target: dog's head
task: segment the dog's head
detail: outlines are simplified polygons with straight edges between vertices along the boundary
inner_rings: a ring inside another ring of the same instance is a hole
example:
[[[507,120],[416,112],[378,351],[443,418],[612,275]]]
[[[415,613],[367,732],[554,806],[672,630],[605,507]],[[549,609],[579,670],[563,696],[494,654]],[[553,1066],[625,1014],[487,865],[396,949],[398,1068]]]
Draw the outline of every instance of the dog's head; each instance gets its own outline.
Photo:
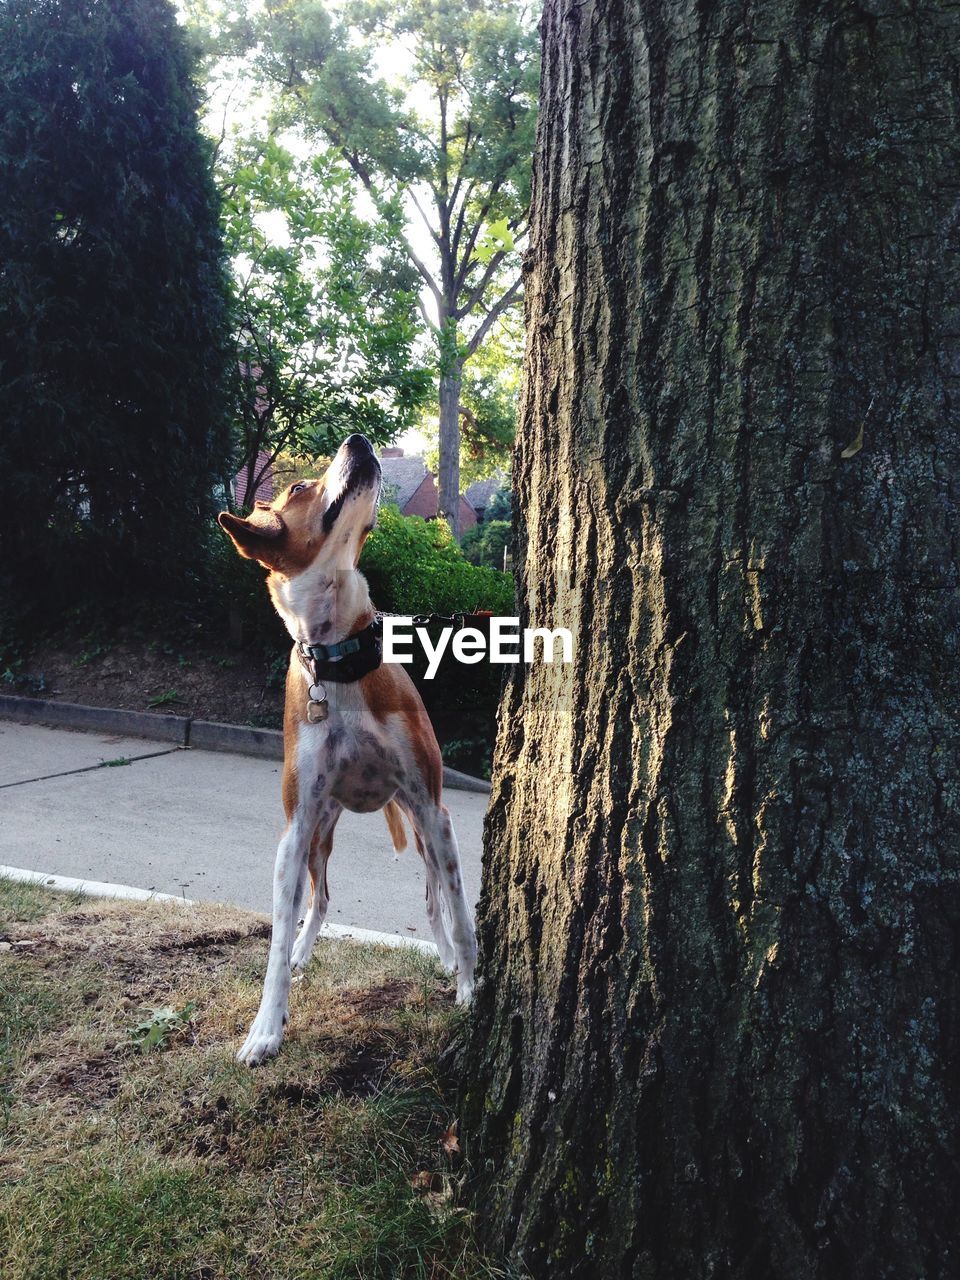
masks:
[[[257,502],[254,510],[246,520],[223,511],[218,518],[220,526],[230,537],[243,557],[254,559],[283,577],[293,577],[315,564],[331,574],[356,568],[365,539],[374,526],[381,486],[381,468],[370,443],[363,434],[353,434],[343,443],[323,479],[294,482],[271,503]]]

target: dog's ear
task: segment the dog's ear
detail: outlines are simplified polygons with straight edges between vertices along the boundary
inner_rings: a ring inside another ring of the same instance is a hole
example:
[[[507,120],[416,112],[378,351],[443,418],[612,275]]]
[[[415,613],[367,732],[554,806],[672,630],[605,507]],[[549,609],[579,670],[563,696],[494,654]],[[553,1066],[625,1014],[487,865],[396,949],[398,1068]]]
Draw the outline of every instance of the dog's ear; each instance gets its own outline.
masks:
[[[234,543],[239,553],[246,558],[254,559],[268,567],[272,567],[287,527],[278,513],[269,508],[256,508],[250,517],[246,519],[224,512],[219,513],[218,522]]]

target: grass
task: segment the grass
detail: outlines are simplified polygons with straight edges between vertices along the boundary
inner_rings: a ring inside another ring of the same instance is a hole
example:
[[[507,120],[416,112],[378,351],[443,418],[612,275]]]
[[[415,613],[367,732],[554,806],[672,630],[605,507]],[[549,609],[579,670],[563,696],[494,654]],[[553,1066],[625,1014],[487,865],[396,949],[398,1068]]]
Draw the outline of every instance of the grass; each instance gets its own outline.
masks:
[[[173,689],[169,689],[163,693],[148,699],[146,705],[151,708],[156,708],[165,706],[175,704],[181,701],[177,690]],[[184,665],[182,659],[179,665]]]
[[[456,1204],[460,1169],[441,1141],[454,1116],[433,1064],[458,1025],[449,981],[430,958],[411,951],[322,942],[306,975],[294,985],[287,1041],[278,1059],[252,1072],[233,1059],[258,1000],[270,930],[265,918],[227,908],[94,901],[0,880],[0,1273],[8,1280],[159,1278],[166,1280],[393,1280],[399,1278],[486,1280],[500,1274],[474,1247],[470,1214]],[[156,1047],[144,1049],[142,1026],[170,1010],[178,1011]]]

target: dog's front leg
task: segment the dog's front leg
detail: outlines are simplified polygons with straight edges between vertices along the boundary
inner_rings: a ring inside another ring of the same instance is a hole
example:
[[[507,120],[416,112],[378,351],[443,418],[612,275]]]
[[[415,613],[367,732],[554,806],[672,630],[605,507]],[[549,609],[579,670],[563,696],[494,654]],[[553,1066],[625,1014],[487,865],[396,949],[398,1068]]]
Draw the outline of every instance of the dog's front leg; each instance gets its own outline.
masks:
[[[275,864],[273,886],[273,923],[267,971],[259,1010],[238,1056],[240,1062],[254,1066],[278,1052],[282,1040],[287,1014],[291,975],[290,956],[304,885],[307,858],[313,825],[298,814],[294,817],[279,844]]]

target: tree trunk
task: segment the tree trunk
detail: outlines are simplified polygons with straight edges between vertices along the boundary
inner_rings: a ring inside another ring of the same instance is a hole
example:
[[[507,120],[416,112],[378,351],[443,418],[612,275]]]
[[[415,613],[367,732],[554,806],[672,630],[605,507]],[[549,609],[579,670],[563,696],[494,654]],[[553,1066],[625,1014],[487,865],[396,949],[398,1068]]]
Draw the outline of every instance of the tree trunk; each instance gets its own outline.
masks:
[[[438,481],[439,514],[446,519],[455,537],[459,539],[460,533],[459,499],[460,495],[460,397],[462,381],[462,366],[458,360],[453,360],[448,364],[442,364],[439,388],[439,471]]]
[[[516,464],[518,589],[523,625],[569,625],[577,638],[573,667],[507,667],[480,910],[482,973],[463,1061],[462,1125],[488,1239],[537,1277],[927,1280],[956,1273],[960,787],[960,545],[960,278],[957,229],[960,8],[920,2],[548,0],[527,302],[529,349]]]

